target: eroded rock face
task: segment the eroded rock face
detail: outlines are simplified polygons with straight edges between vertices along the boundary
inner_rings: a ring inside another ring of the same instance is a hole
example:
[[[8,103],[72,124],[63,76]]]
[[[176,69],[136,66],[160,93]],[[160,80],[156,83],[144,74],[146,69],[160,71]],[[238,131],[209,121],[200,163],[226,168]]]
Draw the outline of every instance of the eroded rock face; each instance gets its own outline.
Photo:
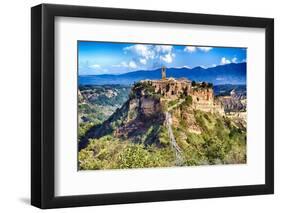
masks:
[[[140,112],[143,116],[147,117],[151,117],[152,116],[156,114],[154,113],[159,113],[161,109],[160,102],[160,100],[159,99],[151,98],[141,97],[140,102]]]
[[[230,95],[232,96],[225,96],[219,97],[219,99],[223,105],[227,113],[233,112],[246,111],[247,103],[247,102],[246,98],[241,97],[234,95]]]
[[[129,103],[128,112],[127,118],[127,122],[131,122],[129,121],[136,119],[137,115],[138,115],[138,111],[140,102],[139,99],[135,98],[136,99],[131,99]]]
[[[158,140],[157,133],[156,129],[163,125],[164,119],[164,115],[162,111],[161,112],[161,107],[160,100],[156,98],[143,96],[143,97],[131,99],[128,106],[128,112],[126,121],[124,121],[116,128],[114,132],[114,136],[123,138],[128,139],[137,143],[146,143],[144,144],[155,142],[156,144]],[[143,137],[154,124],[159,127],[152,128],[155,129],[151,133],[147,140]]]
[[[160,101],[161,100],[150,97],[143,97],[139,98],[135,98],[130,100],[128,110],[128,117],[127,122],[128,122],[137,118],[137,117],[144,118],[148,118],[152,116],[153,116],[154,118],[157,113],[161,113],[161,106]]]

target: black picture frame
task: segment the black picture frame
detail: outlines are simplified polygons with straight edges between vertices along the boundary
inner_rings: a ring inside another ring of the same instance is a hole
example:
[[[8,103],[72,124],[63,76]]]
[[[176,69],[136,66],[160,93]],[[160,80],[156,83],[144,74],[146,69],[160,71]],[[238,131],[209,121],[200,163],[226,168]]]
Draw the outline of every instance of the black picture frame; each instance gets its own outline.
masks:
[[[31,204],[37,207],[45,209],[50,208],[70,207],[113,204],[147,202],[205,198],[215,198],[220,197],[270,194],[274,193],[274,20],[269,18],[262,18],[216,15],[185,13],[157,11],[123,9],[119,9],[96,7],[74,6],[46,4],[42,4],[31,8]],[[123,193],[101,194],[64,196],[56,197],[54,194],[55,184],[54,157],[55,108],[54,61],[54,21],[57,16],[69,17],[92,18],[154,22],[162,22],[207,25],[230,26],[258,28],[264,28],[266,33],[265,64],[266,116],[265,133],[265,184],[257,185],[232,186],[207,188],[168,190]]]

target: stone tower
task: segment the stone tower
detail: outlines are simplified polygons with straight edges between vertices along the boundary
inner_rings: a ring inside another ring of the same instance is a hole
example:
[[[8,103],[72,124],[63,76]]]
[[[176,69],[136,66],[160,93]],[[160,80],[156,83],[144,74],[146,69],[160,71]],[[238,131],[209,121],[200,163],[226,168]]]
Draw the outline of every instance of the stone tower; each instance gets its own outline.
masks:
[[[161,75],[162,73],[162,80],[166,80],[166,67],[164,66],[162,66]]]

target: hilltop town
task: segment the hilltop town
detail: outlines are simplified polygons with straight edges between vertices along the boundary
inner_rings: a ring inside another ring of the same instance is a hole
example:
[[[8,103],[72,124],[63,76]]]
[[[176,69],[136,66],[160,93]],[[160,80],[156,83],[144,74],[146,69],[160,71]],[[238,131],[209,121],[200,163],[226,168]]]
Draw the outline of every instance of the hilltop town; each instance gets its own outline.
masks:
[[[192,107],[196,110],[200,110],[205,112],[218,113],[222,115],[225,114],[223,106],[219,100],[215,99],[213,88],[212,84],[204,82],[193,82],[185,78],[176,79],[174,78],[166,78],[165,67],[162,67],[162,80],[144,80],[140,81],[140,84],[148,84],[154,88],[154,93],[161,95],[160,102],[164,102],[178,100],[180,101],[183,97],[188,97],[189,95],[192,99]]]

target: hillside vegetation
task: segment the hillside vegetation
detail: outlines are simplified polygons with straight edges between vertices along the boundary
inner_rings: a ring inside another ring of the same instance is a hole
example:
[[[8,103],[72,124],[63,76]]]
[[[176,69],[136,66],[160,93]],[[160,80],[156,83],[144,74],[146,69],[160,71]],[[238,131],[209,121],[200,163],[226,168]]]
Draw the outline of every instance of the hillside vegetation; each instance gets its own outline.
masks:
[[[151,84],[145,82],[143,83],[136,83],[133,87],[126,101],[119,107],[105,121],[90,125],[80,136],[79,147],[79,169],[83,170],[98,169],[114,169],[137,168],[184,166],[224,164],[237,164],[246,163],[246,127],[236,120],[217,113],[206,112],[194,109],[191,96],[182,93],[178,99],[165,99],[165,101],[161,101],[161,95],[155,91]],[[181,162],[179,164],[176,158],[175,149],[173,148],[167,126],[167,111],[171,116],[171,122],[173,134],[180,151]]]

